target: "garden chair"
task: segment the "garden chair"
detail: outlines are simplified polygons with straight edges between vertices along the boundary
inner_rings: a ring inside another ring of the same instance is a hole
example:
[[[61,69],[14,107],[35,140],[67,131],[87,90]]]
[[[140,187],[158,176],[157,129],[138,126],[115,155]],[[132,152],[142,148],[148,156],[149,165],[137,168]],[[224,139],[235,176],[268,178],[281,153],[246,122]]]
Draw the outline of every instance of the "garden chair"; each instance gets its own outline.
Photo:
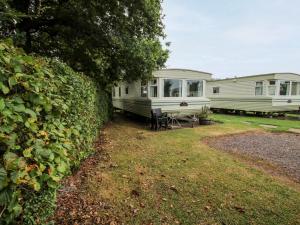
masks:
[[[162,128],[163,126],[166,130],[168,127],[168,117],[167,113],[162,113],[161,107],[156,109],[152,109],[151,112],[151,129],[156,131]]]

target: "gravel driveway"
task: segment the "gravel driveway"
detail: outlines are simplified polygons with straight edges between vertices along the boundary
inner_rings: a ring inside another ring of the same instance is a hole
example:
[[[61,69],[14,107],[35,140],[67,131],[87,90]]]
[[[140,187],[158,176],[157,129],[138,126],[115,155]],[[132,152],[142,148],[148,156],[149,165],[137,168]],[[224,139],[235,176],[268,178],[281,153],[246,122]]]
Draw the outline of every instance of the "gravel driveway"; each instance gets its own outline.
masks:
[[[300,134],[282,133],[253,132],[252,132],[246,133],[219,137],[210,139],[206,142],[214,148],[236,153],[246,155],[265,160],[282,168],[283,172],[300,182]]]

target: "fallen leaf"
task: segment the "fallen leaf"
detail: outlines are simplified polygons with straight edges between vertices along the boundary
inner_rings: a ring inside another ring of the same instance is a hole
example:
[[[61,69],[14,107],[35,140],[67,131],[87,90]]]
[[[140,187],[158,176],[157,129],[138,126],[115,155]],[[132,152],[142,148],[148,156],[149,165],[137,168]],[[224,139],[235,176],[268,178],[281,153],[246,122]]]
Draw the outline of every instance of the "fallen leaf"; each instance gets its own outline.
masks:
[[[174,186],[176,185],[172,185],[170,188],[170,190],[175,191],[173,192],[178,193],[178,191],[176,187]]]
[[[138,212],[140,210],[138,209],[133,209],[132,211],[135,216]]]
[[[118,167],[118,164],[112,163],[108,166],[111,168],[115,168]]]
[[[135,197],[139,197],[140,196],[140,192],[136,190],[132,190],[131,193],[131,195]]]
[[[205,206],[204,209],[206,210],[210,210],[211,208],[211,206]]]
[[[245,209],[243,207],[237,206],[232,207],[239,212],[241,213],[245,213]]]

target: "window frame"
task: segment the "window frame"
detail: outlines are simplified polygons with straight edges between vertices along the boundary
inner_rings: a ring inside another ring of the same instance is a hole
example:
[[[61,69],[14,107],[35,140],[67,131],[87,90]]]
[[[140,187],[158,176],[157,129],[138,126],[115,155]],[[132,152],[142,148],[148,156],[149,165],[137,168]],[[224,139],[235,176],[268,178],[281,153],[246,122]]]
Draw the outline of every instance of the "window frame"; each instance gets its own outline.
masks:
[[[300,81],[291,81],[291,96],[300,96]],[[296,94],[293,94],[293,84],[296,83]]]
[[[158,91],[159,93],[159,83],[158,78],[155,78],[149,81],[149,97],[152,98],[158,98],[159,94]],[[152,96],[151,93],[151,89],[156,87],[156,96]],[[151,82],[153,81],[155,80],[157,82],[154,84]]]
[[[147,98],[148,96],[148,86],[146,81],[141,81],[140,84],[141,84],[140,91],[140,97],[143,98]]]
[[[221,94],[220,93],[220,87],[218,85],[217,87],[213,87],[212,93],[215,95]],[[218,90],[218,92],[214,92],[214,90]]]
[[[279,83],[279,96],[283,97],[287,96],[291,96],[291,81],[285,80],[280,80]],[[286,93],[285,95],[281,94],[281,86],[283,83],[287,85],[286,89]]]
[[[256,81],[255,84],[255,96],[263,96],[264,90],[264,82],[262,81]],[[261,94],[258,94],[257,91],[258,88],[261,88]],[[258,86],[258,83],[261,83],[261,86]]]
[[[268,80],[267,93],[268,96],[276,96],[278,91],[277,90],[277,84],[278,80]],[[275,94],[270,94],[270,92],[271,88],[275,88],[274,93]],[[271,84],[271,82],[274,82],[274,84]]]
[[[183,81],[184,81],[183,79],[169,78],[164,78],[163,81],[162,90],[163,88],[163,98],[183,98]],[[179,84],[180,89],[179,94],[181,95],[177,96],[165,96],[165,84],[166,80],[174,80],[179,81],[180,86]]]
[[[186,93],[185,93],[187,98],[200,98],[204,96],[204,80],[202,79],[187,79],[185,80],[186,88]],[[200,82],[200,87],[203,88],[196,93],[200,94],[198,93],[202,94],[198,96],[190,96],[188,95],[190,91],[189,89],[189,85],[188,83],[191,82]]]

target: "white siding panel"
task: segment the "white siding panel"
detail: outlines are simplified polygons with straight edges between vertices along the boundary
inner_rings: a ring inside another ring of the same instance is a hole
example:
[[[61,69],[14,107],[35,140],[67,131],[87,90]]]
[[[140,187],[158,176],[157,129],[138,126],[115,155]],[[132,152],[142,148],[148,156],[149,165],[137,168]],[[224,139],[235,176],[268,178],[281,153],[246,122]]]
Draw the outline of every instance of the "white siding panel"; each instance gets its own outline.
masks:
[[[282,74],[277,74],[275,75],[276,79],[283,80],[289,80],[296,81],[300,81],[300,76],[299,74],[285,73],[280,73]]]
[[[210,103],[209,99],[204,98],[196,100],[183,100],[185,101],[179,100],[171,100],[167,101],[159,100],[152,100],[151,108],[161,108],[163,112],[176,111],[180,112],[183,114],[192,114],[197,112],[201,112],[202,108],[205,106],[210,107]],[[188,104],[187,106],[181,106],[179,105],[183,102],[184,102]]]
[[[272,99],[270,98],[261,99],[251,98],[211,98],[211,107],[213,108],[228,109],[240,110],[249,111],[259,111],[268,112],[272,111]]]
[[[189,70],[179,69],[162,69],[164,70],[160,70],[153,73],[154,77],[165,77],[170,78],[189,79],[199,79],[210,80],[212,75],[209,73],[205,73],[205,72]]]
[[[113,106],[116,108],[121,109],[125,111],[131,112],[135,114],[147,117],[150,117],[151,111],[151,101],[149,100],[144,100],[126,99],[113,99]]]
[[[273,106],[300,106],[300,97],[296,98],[298,97],[286,97],[284,98],[273,98],[272,103],[273,101]]]
[[[234,97],[237,96],[255,96],[255,92],[256,82],[261,81],[263,81],[263,95],[267,94],[266,93],[267,86],[267,82],[263,80],[258,79],[256,80],[245,80],[247,81],[239,80],[234,81],[232,80],[224,82],[220,81],[208,81],[207,84],[207,89],[206,87],[207,95],[208,97],[217,96],[223,96],[221,97],[228,96]],[[216,95],[217,94],[213,94],[213,87],[219,87],[220,89],[220,93]]]

